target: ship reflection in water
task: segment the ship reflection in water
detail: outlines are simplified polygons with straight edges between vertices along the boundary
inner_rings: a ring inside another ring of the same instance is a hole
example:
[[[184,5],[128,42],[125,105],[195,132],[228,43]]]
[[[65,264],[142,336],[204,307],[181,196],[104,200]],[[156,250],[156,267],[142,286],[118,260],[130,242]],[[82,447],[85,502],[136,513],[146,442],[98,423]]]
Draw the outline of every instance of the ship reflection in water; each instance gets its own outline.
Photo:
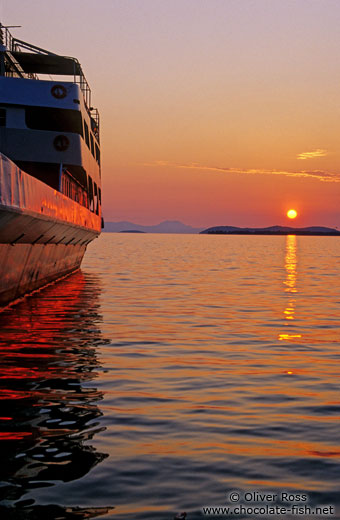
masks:
[[[43,298],[38,294],[28,299],[15,308],[7,310],[0,314],[1,339],[0,410],[0,444],[1,448],[0,491],[0,518],[32,518],[91,518],[106,513],[109,508],[94,508],[86,509],[45,505],[37,505],[29,495],[30,490],[53,485],[57,481],[66,483],[82,477],[105,458],[108,454],[98,452],[89,442],[100,429],[98,419],[102,414],[98,405],[103,396],[94,386],[85,384],[94,379],[98,361],[96,357],[96,346],[104,341],[96,324],[101,319],[97,312],[99,287],[97,278],[77,272],[60,283],[46,289]]]

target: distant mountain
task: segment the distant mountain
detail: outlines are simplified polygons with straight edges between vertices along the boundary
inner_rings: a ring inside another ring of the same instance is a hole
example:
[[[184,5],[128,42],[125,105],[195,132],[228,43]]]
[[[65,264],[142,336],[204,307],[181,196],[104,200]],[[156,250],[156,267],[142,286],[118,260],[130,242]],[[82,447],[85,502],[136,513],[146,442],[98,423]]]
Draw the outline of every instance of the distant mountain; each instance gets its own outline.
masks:
[[[200,232],[203,228],[196,228],[186,225],[179,221],[164,221],[157,225],[145,226],[125,221],[119,222],[105,222],[104,232],[129,232],[133,231],[138,232],[157,233],[196,234]]]
[[[215,226],[202,231],[200,232],[203,234],[227,234],[250,235],[248,234],[257,235],[285,235],[292,234],[297,235],[340,236],[340,231],[332,228],[316,226],[301,228],[297,228],[278,226],[274,226],[263,228],[242,228],[230,226]]]

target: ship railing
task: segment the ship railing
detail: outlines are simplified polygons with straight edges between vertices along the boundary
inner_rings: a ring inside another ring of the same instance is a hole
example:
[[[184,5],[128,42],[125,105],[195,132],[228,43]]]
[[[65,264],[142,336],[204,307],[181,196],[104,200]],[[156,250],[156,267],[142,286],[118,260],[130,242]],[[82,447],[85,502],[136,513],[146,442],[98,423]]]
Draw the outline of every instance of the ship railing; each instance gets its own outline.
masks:
[[[90,207],[90,203],[89,198],[87,192],[84,188],[79,182],[66,168],[62,168],[60,186],[59,188],[60,192],[77,202],[83,206],[89,209]]]
[[[40,54],[52,55],[57,56],[56,54],[34,45],[13,37],[7,27],[0,24],[0,44],[6,47],[9,53],[14,52],[19,52],[23,49]],[[73,61],[74,65],[74,83],[78,84],[83,94],[85,103],[89,111],[92,112],[91,101],[91,90],[77,58],[64,56],[66,58]],[[25,73],[15,59],[16,63],[17,73],[24,77],[27,77],[31,79],[39,79],[38,74],[29,73]],[[13,62],[14,58],[12,57],[11,61]]]
[[[74,83],[79,85],[84,97],[85,103],[89,109],[91,106],[91,91],[90,87],[82,70],[81,66],[79,62],[76,58],[67,56],[62,57],[73,62],[73,66],[74,72],[73,71]],[[40,54],[50,55],[55,56],[60,56],[56,54],[34,45],[18,39],[11,37],[12,44],[13,50],[20,51],[21,49],[25,49]]]
[[[36,74],[30,73],[25,73],[24,71],[12,54],[12,52],[20,51],[19,45],[16,43],[15,38],[13,38],[8,28],[0,23],[0,45],[5,47],[7,56],[7,62],[9,63],[10,69],[9,74],[19,75],[24,78],[34,79],[38,79]]]
[[[83,93],[84,99],[86,106],[87,106],[89,110],[91,106],[91,90],[84,74],[82,70],[79,62],[75,58],[71,58],[75,61],[76,66],[77,65],[80,72],[79,74],[74,74],[74,82],[78,84]]]
[[[7,27],[3,26],[0,22],[0,45],[2,45],[6,47],[6,48],[10,50],[12,49],[12,45],[13,39],[10,32]]]

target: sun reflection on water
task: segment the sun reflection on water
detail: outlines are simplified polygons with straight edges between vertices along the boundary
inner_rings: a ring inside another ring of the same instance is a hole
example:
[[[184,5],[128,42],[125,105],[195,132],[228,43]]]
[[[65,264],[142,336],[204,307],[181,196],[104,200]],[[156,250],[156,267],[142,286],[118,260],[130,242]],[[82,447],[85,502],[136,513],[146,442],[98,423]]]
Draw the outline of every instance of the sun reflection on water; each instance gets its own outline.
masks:
[[[295,235],[287,235],[286,240],[286,248],[285,263],[286,277],[284,281],[285,288],[285,292],[290,294],[288,304],[284,310],[284,319],[288,321],[284,324],[289,326],[289,322],[295,319],[296,299],[295,295],[297,292],[297,243]],[[278,338],[280,341],[301,338],[301,334],[290,332],[289,333],[285,332],[279,334]]]

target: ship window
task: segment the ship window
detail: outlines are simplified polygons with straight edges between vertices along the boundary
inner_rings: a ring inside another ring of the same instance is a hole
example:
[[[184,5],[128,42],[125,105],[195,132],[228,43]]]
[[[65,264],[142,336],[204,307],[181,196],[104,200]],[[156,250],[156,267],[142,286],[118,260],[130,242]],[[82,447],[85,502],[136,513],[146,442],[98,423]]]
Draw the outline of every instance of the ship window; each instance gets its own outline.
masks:
[[[80,116],[81,131],[81,136],[84,137],[84,133],[83,122],[82,118]]]
[[[88,180],[88,187],[89,203],[89,207],[90,211],[94,211],[94,195],[93,182],[91,177],[89,175]]]
[[[6,126],[6,109],[0,108],[0,126]]]
[[[80,112],[76,110],[60,109],[45,107],[36,107],[26,107],[26,126],[31,129],[42,130],[59,131],[75,133],[83,135],[81,116]]]
[[[94,183],[94,211],[98,216],[99,212],[99,201],[97,185],[98,184]]]
[[[90,135],[91,146],[91,150],[93,157],[95,153],[94,146],[94,142],[92,132]]]
[[[95,144],[96,159],[98,163],[99,165],[100,163],[100,152],[99,148],[97,144]]]
[[[97,124],[95,120],[91,117],[91,128],[94,134],[95,138],[99,141],[99,132]]]
[[[88,147],[90,147],[89,138],[89,129],[87,124],[85,120],[84,122],[84,126],[85,140]]]

